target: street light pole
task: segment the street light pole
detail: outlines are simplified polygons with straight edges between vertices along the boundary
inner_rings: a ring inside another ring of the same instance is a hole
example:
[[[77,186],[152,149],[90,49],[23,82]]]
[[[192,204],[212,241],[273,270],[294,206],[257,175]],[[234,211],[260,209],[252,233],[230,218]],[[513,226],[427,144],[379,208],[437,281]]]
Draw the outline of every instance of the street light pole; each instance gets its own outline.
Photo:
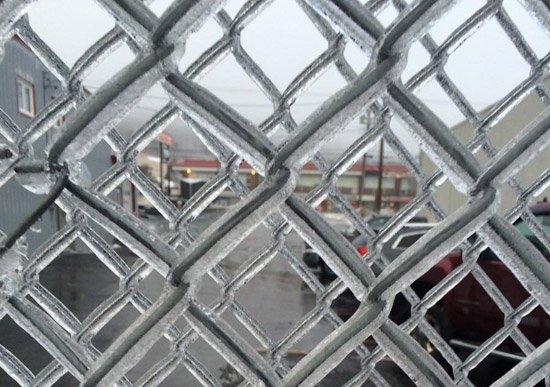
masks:
[[[382,206],[382,189],[383,169],[384,147],[384,140],[382,136],[380,139],[379,161],[378,166],[378,184],[376,196],[376,208],[378,212],[379,213],[380,213]]]
[[[163,192],[163,157],[164,159],[163,150],[163,143],[159,141],[159,160],[160,180],[160,191]]]
[[[365,210],[363,206],[364,181],[365,175],[365,171],[367,158],[367,154],[366,152],[363,154],[360,174],[358,192],[358,199],[359,209],[361,216],[365,216]],[[368,111],[366,118],[366,131],[370,130],[371,122],[371,111]]]

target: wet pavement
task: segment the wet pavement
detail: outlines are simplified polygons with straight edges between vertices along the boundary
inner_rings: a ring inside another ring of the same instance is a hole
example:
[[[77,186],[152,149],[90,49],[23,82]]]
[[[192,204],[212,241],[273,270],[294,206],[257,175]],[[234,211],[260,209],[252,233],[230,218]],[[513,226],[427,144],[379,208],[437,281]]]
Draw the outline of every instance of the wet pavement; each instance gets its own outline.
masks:
[[[266,334],[275,342],[284,337],[297,321],[315,306],[316,297],[303,283],[283,257],[276,256],[267,266],[237,292],[236,299],[253,314],[265,329]],[[119,280],[93,254],[65,254],[54,261],[40,275],[40,283],[68,307],[80,321],[119,289]],[[52,357],[35,341],[6,315],[0,322],[0,343],[18,357],[35,374],[52,361]],[[199,339],[190,346],[189,351],[208,368],[223,386],[237,386],[242,379],[204,340]],[[265,245],[269,232],[261,227],[237,247],[222,263],[223,270],[230,276],[234,275],[239,265],[259,251]],[[140,315],[133,306],[127,306],[96,335],[91,343],[102,352]],[[293,347],[286,359],[291,367],[333,330],[323,318],[318,325]],[[170,344],[167,339],[161,338],[143,359],[126,375],[131,382],[137,381],[142,374],[168,354],[170,350]],[[352,354],[324,379],[322,386],[339,386],[359,371],[360,365],[357,355]],[[384,359],[376,367],[393,387],[414,385],[389,359]],[[184,366],[180,364],[161,385],[166,386],[199,386],[200,384]],[[220,288],[212,279],[206,278],[202,282],[197,299],[207,305],[220,299]],[[140,289],[153,300],[161,293],[164,282],[161,276],[154,272],[140,284]],[[240,323],[229,309],[221,315],[227,322],[261,352],[261,345]],[[511,365],[492,364],[477,377],[480,386],[489,384],[502,369],[507,370]],[[207,214],[193,223],[191,233],[197,235],[216,218],[216,214]],[[297,235],[289,234],[287,244],[296,256],[301,256],[304,244]],[[77,386],[77,380],[67,374],[55,385],[62,386]],[[353,313],[355,305],[342,300],[339,311],[344,315]],[[14,381],[0,369],[0,386],[16,385]],[[161,231],[167,226],[151,215],[148,220],[151,227]],[[136,258],[128,251],[121,249],[121,255],[130,265]],[[181,317],[177,324],[180,328],[185,329],[185,320]]]

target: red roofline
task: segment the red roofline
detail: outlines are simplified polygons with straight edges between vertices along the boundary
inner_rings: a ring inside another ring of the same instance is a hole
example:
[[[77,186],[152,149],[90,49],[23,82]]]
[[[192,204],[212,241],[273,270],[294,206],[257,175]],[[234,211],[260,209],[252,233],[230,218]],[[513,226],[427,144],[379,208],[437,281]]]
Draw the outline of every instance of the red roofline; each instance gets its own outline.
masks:
[[[396,203],[407,203],[413,200],[412,199],[410,196],[400,196],[402,197],[396,196],[392,196],[388,198],[383,198],[383,201],[391,202]]]
[[[221,163],[217,160],[184,160],[182,161],[177,161],[172,165],[187,168],[209,168],[218,169]],[[383,166],[383,171],[390,172],[401,173],[405,174],[409,172],[406,166],[401,164],[389,164]],[[315,171],[319,169],[312,163],[306,163],[302,169],[309,171]],[[364,171],[378,171],[378,165],[366,165]],[[240,169],[248,170],[252,170],[252,168],[248,163],[244,162],[240,165]],[[349,169],[352,171],[361,171],[361,164],[355,164]]]
[[[215,168],[219,168],[221,164],[218,160],[185,160],[183,161],[177,161],[173,163],[173,166],[190,167],[188,168],[196,167]]]

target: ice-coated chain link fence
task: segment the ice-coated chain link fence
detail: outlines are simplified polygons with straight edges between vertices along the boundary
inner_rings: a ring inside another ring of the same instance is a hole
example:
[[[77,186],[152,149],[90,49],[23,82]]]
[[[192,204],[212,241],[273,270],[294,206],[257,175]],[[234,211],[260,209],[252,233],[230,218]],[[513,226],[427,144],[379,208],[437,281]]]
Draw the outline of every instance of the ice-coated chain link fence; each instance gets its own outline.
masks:
[[[68,372],[83,385],[158,385],[181,364],[204,386],[221,385],[210,369],[194,356],[189,347],[199,338],[205,341],[241,375],[244,385],[316,385],[352,352],[361,358],[361,369],[346,385],[390,385],[375,366],[387,356],[418,385],[472,385],[468,373],[505,340],[512,339],[526,356],[495,383],[499,385],[536,384],[550,375],[550,341],[534,347],[518,327],[519,320],[539,306],[550,314],[550,268],[548,260],[519,234],[511,223],[521,216],[549,251],[550,239],[528,210],[534,195],[550,185],[549,169],[528,187],[515,180],[521,169],[549,145],[550,111],[547,107],[500,150],[492,145],[489,135],[502,116],[534,89],[545,107],[550,103],[549,91],[544,83],[550,56],[537,57],[499,1],[488,0],[439,45],[429,34],[429,28],[458,2],[447,0],[369,0],[365,5],[355,0],[295,0],[329,44],[282,92],[240,44],[240,33],[273,1],[249,0],[232,19],[222,0],[176,1],[158,18],[148,7],[149,1],[97,0],[116,21],[117,26],[92,45],[70,69],[32,28],[26,15],[33,0],[0,2],[0,33],[2,46],[16,33],[62,83],[63,92],[23,128],[0,111],[0,132],[5,141],[0,172],[0,187],[13,178],[32,192],[43,194],[43,203],[2,240],[0,259],[2,278],[0,316],[9,316],[48,351],[54,359],[36,375],[19,359],[0,344],[0,367],[21,385],[52,385]],[[530,68],[529,76],[481,116],[444,70],[450,54],[489,19],[496,20]],[[339,177],[382,137],[414,175],[420,188],[415,199],[405,207],[376,235],[336,187]],[[222,164],[218,173],[179,210],[137,166],[136,156],[178,117],[188,125]],[[469,274],[473,275],[503,312],[503,327],[463,361],[425,318],[426,311]],[[237,291],[277,256],[282,255],[317,297],[317,305],[277,341],[270,337],[251,311],[240,303]],[[81,321],[40,283],[40,273],[78,238],[120,279],[119,290]],[[273,115],[256,126],[195,81],[230,54],[273,104]],[[475,130],[475,136],[465,145],[413,92],[434,78]],[[125,180],[130,180],[170,224],[170,230],[160,236],[107,196]],[[337,68],[347,85],[325,101],[306,121],[296,123],[290,110],[295,100],[329,67]],[[484,247],[490,246],[531,295],[514,309],[476,262]],[[381,254],[381,245],[419,211],[427,209],[441,222],[391,263]],[[114,129],[147,90],[160,81],[171,101],[128,139]],[[56,205],[67,214],[68,223],[28,257],[16,249],[16,242],[49,207]],[[363,259],[314,209],[328,197],[368,239],[369,252]],[[123,43],[137,55],[132,62],[90,96],[83,88],[82,79]],[[292,229],[316,249],[339,278],[325,287],[284,242]],[[463,263],[421,299],[409,286],[458,245],[465,250]],[[370,109],[375,124],[333,162],[318,151],[353,120]],[[223,28],[223,36],[182,73],[177,69],[189,37],[211,18]],[[272,231],[261,250],[242,264],[233,276],[218,264],[261,224]],[[241,199],[196,238],[188,232],[189,225],[228,187]],[[104,139],[117,157],[112,167],[88,186],[83,183],[81,161]],[[91,339],[129,303],[141,314],[102,354]],[[401,119],[439,169],[429,177],[389,125],[393,116]],[[289,350],[325,318],[335,329],[293,367],[284,359]],[[470,198],[456,211],[446,215],[433,199],[434,189],[445,179]],[[169,353],[132,384],[125,376],[163,336],[171,343]],[[430,55],[429,62],[405,84],[400,80],[412,43],[420,42]],[[321,183],[303,199],[294,192],[301,168],[311,161],[324,173]],[[331,308],[331,302],[348,288],[362,304],[345,323]],[[130,267],[109,244],[90,226],[95,222],[139,257]],[[221,288],[221,298],[208,306],[195,297],[201,279],[209,275]],[[32,151],[33,143],[62,116],[67,118],[45,156]],[[413,305],[411,316],[400,326],[389,320],[390,308],[399,292]],[[358,75],[343,55],[346,44],[356,44],[371,57],[367,66]],[[161,296],[153,302],[140,290],[140,282],[154,271],[166,279]],[[545,1],[522,0],[534,20],[549,31],[550,12]],[[448,371],[409,334],[416,329],[425,334],[450,366]],[[264,179],[251,191],[235,172],[244,160]],[[505,186],[517,193],[517,205],[503,217],[497,213],[500,193]],[[266,351],[258,351],[247,337],[241,335],[221,316],[229,310]],[[399,16],[386,29],[375,16],[386,6],[396,7]],[[285,128],[288,138],[277,147],[269,137],[279,128]],[[483,167],[473,153],[484,152],[490,161]],[[384,268],[376,275],[371,266],[377,260]],[[466,239],[475,232],[479,237],[473,245]],[[367,337],[377,342],[374,349],[365,345]],[[182,318],[187,323],[184,330],[175,323]]]

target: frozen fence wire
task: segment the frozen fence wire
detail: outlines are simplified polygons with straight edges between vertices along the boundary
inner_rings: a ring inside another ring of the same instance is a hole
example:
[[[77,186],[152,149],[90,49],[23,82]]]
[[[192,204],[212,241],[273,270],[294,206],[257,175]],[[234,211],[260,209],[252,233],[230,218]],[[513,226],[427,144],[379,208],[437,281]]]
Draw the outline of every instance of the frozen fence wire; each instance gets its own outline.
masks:
[[[438,45],[429,34],[429,27],[455,5],[456,1],[359,1],[296,0],[327,42],[327,49],[302,71],[285,90],[280,91],[240,43],[240,33],[272,2],[259,0],[246,2],[233,19],[223,8],[225,1],[175,1],[160,18],[147,7],[149,2],[104,0],[97,2],[116,20],[117,26],[90,47],[70,69],[31,27],[25,15],[33,1],[6,1],[0,4],[2,44],[16,33],[63,83],[63,92],[25,127],[17,127],[5,113],[0,114],[0,133],[5,141],[0,186],[15,178],[33,192],[46,194],[43,203],[1,242],[2,286],[1,316],[7,315],[38,341],[55,359],[35,376],[24,363],[0,344],[0,366],[21,385],[51,385],[68,372],[84,385],[132,384],[125,376],[163,335],[172,343],[168,355],[142,375],[136,385],[159,384],[181,363],[204,385],[220,385],[218,381],[188,348],[198,339],[205,340],[251,385],[315,385],[353,351],[361,358],[361,370],[347,385],[359,385],[368,380],[378,385],[389,385],[375,365],[387,355],[418,385],[472,385],[467,374],[506,338],[512,338],[526,357],[498,381],[499,385],[533,384],[549,376],[550,341],[535,348],[518,328],[518,319],[538,306],[550,314],[550,263],[510,225],[521,216],[548,250],[550,239],[527,211],[533,195],[550,184],[549,170],[526,188],[514,176],[549,144],[550,112],[547,108],[500,151],[492,144],[488,133],[504,114],[533,89],[546,107],[550,101],[545,81],[550,56],[537,57],[499,1],[488,1]],[[458,43],[475,33],[477,27],[492,17],[498,22],[530,68],[529,76],[481,117],[445,71],[445,62]],[[338,178],[382,137],[415,175],[421,188],[415,200],[401,210],[376,236],[337,188]],[[222,164],[219,172],[180,211],[136,165],[136,156],[178,116],[184,120]],[[506,316],[502,328],[463,362],[425,319],[425,312],[468,274],[472,274]],[[235,293],[278,254],[283,256],[317,296],[318,304],[279,340],[273,340]],[[40,273],[79,237],[120,280],[120,288],[81,322],[39,282]],[[273,114],[256,126],[195,81],[230,54],[273,104]],[[433,77],[475,129],[474,139],[464,145],[413,92]],[[171,229],[161,235],[151,231],[107,196],[128,178],[169,222]],[[335,66],[348,84],[321,105],[307,120],[296,124],[290,109],[295,99],[330,66]],[[529,299],[514,309],[476,262],[480,252],[489,244],[530,293]],[[392,263],[380,253],[380,245],[422,209],[429,209],[441,222]],[[147,90],[160,81],[171,101],[127,140],[114,129]],[[28,257],[15,247],[17,241],[55,201],[71,221]],[[329,197],[369,240],[369,254],[362,261],[349,243],[329,226],[314,209]],[[81,81],[104,57],[125,42],[137,57],[91,96],[86,95]],[[285,243],[286,236],[293,229],[321,254],[339,279],[325,288]],[[352,120],[370,109],[376,123],[333,163],[318,151]],[[223,30],[223,36],[181,74],[177,67],[187,40],[206,20],[214,18]],[[459,244],[466,250],[463,263],[421,299],[409,286]],[[233,248],[263,223],[273,234],[265,240],[265,247],[230,276],[219,264]],[[242,199],[195,239],[189,232],[189,224],[228,187]],[[92,343],[93,337],[130,303],[141,315],[103,354]],[[118,158],[115,164],[87,187],[79,163],[102,140],[106,140]],[[428,177],[389,125],[392,116],[402,119],[440,170]],[[285,360],[285,353],[325,317],[335,330],[293,367]],[[446,179],[469,198],[459,210],[446,215],[432,197],[438,183]],[[430,55],[430,62],[404,85],[400,78],[412,43],[419,40]],[[323,181],[304,199],[293,193],[300,170],[310,160],[323,172]],[[332,301],[348,288],[362,305],[349,320],[343,322],[330,307]],[[130,267],[90,225],[91,219],[132,250],[139,259]],[[45,159],[31,151],[34,142],[70,111]],[[222,298],[207,306],[195,298],[200,283],[208,275],[222,288]],[[399,327],[389,319],[390,308],[399,292],[413,305],[411,317]],[[370,55],[369,65],[357,75],[344,56],[344,47],[352,42]],[[161,296],[154,303],[140,289],[140,282],[154,270],[166,280]],[[221,316],[229,309],[267,351],[263,356]],[[409,334],[416,328],[429,338],[451,367],[449,373]],[[500,193],[508,184],[521,200],[505,217],[497,214]],[[235,172],[244,160],[265,179],[251,191]],[[544,2],[523,0],[535,19],[547,29],[550,12]],[[400,16],[386,29],[376,16],[384,7],[394,7]],[[289,134],[282,146],[275,146],[270,137],[281,126]],[[483,168],[473,154],[481,149],[492,160]],[[378,343],[373,351],[363,344],[369,336]],[[375,275],[371,264],[379,260],[384,270]],[[481,237],[472,246],[466,238],[475,232]],[[175,323],[183,316],[185,330]]]

